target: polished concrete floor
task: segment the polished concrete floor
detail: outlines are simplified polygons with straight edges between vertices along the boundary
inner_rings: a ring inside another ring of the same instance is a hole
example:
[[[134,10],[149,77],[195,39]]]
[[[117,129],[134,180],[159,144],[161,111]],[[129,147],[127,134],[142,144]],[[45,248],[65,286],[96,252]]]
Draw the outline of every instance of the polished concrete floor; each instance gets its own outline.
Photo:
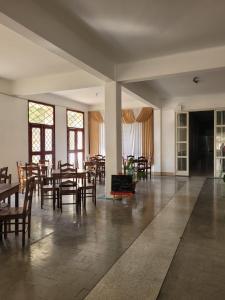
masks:
[[[18,300],[35,299],[69,299],[82,299],[86,296],[130,246],[155,217],[170,201],[174,195],[185,183],[185,179],[165,178],[156,177],[149,181],[143,181],[138,184],[135,198],[121,201],[106,200],[102,198],[104,187],[99,187],[98,192],[100,200],[97,201],[97,209],[89,202],[86,213],[77,217],[75,210],[68,206],[64,209],[63,213],[53,212],[51,206],[47,203],[44,210],[40,210],[40,204],[37,197],[34,201],[32,217],[32,235],[31,244],[22,252],[21,245],[21,240],[11,236],[7,242],[0,245],[0,299],[8,300],[14,299]]]
[[[169,270],[159,295],[158,299],[165,299],[169,300],[180,299],[188,299],[221,300],[225,299],[225,209],[225,186],[223,180],[217,180],[207,179],[201,192],[198,200],[187,226]]]
[[[158,297],[164,299],[213,299],[203,294],[203,286],[207,283],[208,295],[212,295],[217,288],[221,288],[225,263],[223,259],[224,242],[222,236],[224,232],[225,208],[225,190],[223,184],[218,181],[209,180],[204,184],[205,178],[198,178],[155,177],[150,181],[140,181],[137,187],[137,192],[134,199],[114,200],[105,200],[103,196],[104,186],[98,186],[98,199],[96,209],[90,201],[87,206],[87,211],[78,216],[73,208],[69,206],[64,209],[63,213],[53,211],[49,202],[41,211],[38,197],[34,199],[32,218],[32,237],[30,242],[24,250],[21,249],[21,240],[12,236],[0,246],[0,299],[8,300],[15,299],[43,299],[100,299],[154,299]],[[225,299],[220,295],[225,295],[222,289],[214,293],[216,299]],[[197,277],[196,285],[192,285]],[[211,278],[218,272],[217,277]]]

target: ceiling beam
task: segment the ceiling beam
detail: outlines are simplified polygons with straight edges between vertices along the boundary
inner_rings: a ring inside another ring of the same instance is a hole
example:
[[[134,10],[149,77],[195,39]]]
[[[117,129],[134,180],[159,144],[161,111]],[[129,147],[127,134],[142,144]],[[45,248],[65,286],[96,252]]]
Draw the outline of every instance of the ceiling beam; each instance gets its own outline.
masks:
[[[181,73],[202,71],[214,69],[225,68],[225,46],[210,48],[194,51],[179,53],[172,55],[164,56],[131,63],[126,63],[117,65],[116,70],[116,80],[122,82],[132,82],[148,80],[156,79],[161,77],[168,76],[173,76]]]
[[[110,79],[114,79],[114,65],[105,54],[105,52],[100,50],[83,32],[82,27],[75,23],[74,26],[67,26],[60,20],[49,10],[43,8],[38,1],[22,0],[6,0],[8,1],[0,0],[0,23],[15,31],[25,37],[42,47],[52,52],[101,79],[106,81]],[[61,18],[66,20],[66,15]]]
[[[60,91],[79,89],[92,87],[99,86],[103,85],[103,81],[98,79],[94,76],[82,70],[72,72],[48,75],[44,76],[17,80],[13,81],[11,92],[14,95],[22,96],[38,94],[45,93],[50,93]]]
[[[135,96],[138,97],[139,100],[148,105],[150,105],[155,108],[161,108],[162,104],[162,101],[156,92],[151,89],[149,85],[144,82],[137,82],[133,83],[129,83],[123,84],[123,88],[125,88],[126,92],[131,93]]]

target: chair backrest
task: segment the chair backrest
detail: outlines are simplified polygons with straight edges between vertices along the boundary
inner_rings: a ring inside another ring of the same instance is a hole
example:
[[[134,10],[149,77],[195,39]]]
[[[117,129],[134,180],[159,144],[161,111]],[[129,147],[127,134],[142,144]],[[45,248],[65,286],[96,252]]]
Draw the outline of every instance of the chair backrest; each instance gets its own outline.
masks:
[[[60,172],[64,172],[62,171],[69,169],[74,169],[74,165],[69,163],[66,163],[62,164],[61,162],[60,167]]]
[[[84,169],[87,170],[91,170],[95,168],[96,168],[96,162],[94,161],[85,161],[84,164]]]
[[[25,168],[26,178],[28,178],[34,176],[39,176],[40,174],[40,169],[38,163],[27,163],[25,164]]]
[[[34,188],[34,177],[30,177],[27,181],[26,184],[26,188],[24,200],[23,209],[23,213],[26,214],[31,212],[32,205],[32,201]]]
[[[4,168],[0,168],[0,183],[5,183],[8,172],[8,167],[2,167]]]
[[[49,166],[50,165],[50,161],[48,160],[42,159],[44,160],[39,160],[39,164],[43,166]]]
[[[138,162],[140,160],[147,160],[147,158],[143,156],[139,156],[138,158]]]
[[[10,174],[8,175],[0,175],[0,183],[6,183],[11,184],[12,180],[12,175]]]
[[[103,159],[103,155],[98,154],[96,156],[95,154],[95,158],[98,159],[96,160]]]

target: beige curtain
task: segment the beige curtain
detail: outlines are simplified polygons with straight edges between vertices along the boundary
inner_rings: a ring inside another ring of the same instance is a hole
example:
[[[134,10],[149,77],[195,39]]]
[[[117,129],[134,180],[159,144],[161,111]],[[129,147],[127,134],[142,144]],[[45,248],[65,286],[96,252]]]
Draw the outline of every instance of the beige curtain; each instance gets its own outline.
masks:
[[[100,123],[103,123],[103,118],[100,112],[98,111],[93,111],[89,112],[88,111],[89,137],[89,152],[91,156],[98,154],[99,154],[99,129]]]
[[[135,122],[135,118],[133,110],[129,109],[124,109],[126,110],[122,110],[122,123],[131,124]]]
[[[145,107],[145,108],[142,109],[137,118],[136,121],[142,123],[142,155],[151,159],[152,164],[154,160],[154,117],[153,110],[154,109]]]

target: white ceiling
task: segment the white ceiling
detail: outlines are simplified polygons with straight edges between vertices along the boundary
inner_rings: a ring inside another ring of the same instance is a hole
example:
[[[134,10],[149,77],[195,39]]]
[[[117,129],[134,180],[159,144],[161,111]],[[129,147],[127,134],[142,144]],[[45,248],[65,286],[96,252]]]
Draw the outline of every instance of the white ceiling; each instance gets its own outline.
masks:
[[[88,105],[92,106],[95,105],[104,105],[105,94],[104,93],[104,87],[95,87],[82,89],[72,90],[63,91],[52,93],[54,94],[72,100]],[[143,102],[139,100],[133,95],[129,94],[124,91],[122,91],[122,107],[125,108],[133,108],[147,106],[146,103]]]
[[[92,34],[96,36],[96,41],[102,41],[108,51],[110,48],[113,56],[116,61],[121,62],[144,59],[151,57],[214,46],[225,44],[225,20],[224,16],[225,6],[225,1],[199,0],[169,0],[116,0],[112,1],[106,0],[96,0],[92,1],[76,0],[37,0],[52,12],[61,16],[61,19],[71,27],[72,21],[76,22],[76,26],[83,26],[90,35]]]
[[[0,50],[0,77],[13,80],[18,79],[30,77],[39,76],[55,73],[71,71],[78,69],[74,65],[64,60],[56,55],[37,45],[13,31],[4,26],[0,24],[0,39],[1,43]]]
[[[156,80],[148,81],[149,86],[153,89],[163,98],[183,97],[187,97],[197,95],[216,94],[221,93],[225,93],[225,69],[220,69],[218,70],[213,70],[195,73],[180,74],[176,76],[172,77],[161,78]],[[192,81],[195,76],[199,76],[199,83],[197,84]]]

